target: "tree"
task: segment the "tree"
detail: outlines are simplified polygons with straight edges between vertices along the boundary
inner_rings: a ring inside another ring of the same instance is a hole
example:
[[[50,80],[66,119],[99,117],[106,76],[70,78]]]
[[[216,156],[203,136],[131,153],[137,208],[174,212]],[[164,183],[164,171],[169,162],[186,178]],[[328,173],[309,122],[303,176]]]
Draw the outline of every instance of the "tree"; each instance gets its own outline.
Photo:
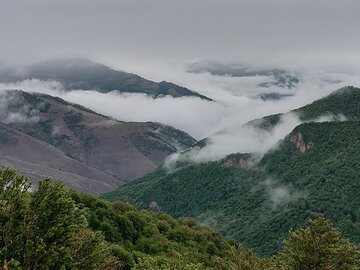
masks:
[[[123,263],[121,262],[114,255],[110,254],[113,253],[105,241],[103,236],[101,233],[92,231],[91,229],[86,226],[81,226],[75,231],[71,241],[71,243],[68,249],[71,255],[72,259],[72,264],[74,269],[110,269],[114,270],[119,269],[123,269]]]
[[[21,266],[25,269],[94,269],[120,269],[121,263],[112,255],[108,245],[105,241],[101,233],[92,231],[88,226],[87,222],[82,210],[78,209],[70,195],[61,182],[54,183],[49,179],[45,179],[40,181],[38,190],[31,194],[31,200],[27,208],[25,233],[25,242],[23,246],[23,251],[20,257]]]
[[[263,258],[259,257],[251,250],[245,248],[240,245],[233,245],[230,249],[230,254],[224,258],[218,257],[216,258],[215,269],[220,270],[280,270],[271,258]]]
[[[288,239],[284,241],[284,250],[278,257],[282,265],[286,265],[281,269],[296,270],[352,270],[359,269],[359,252],[356,246],[352,245],[349,241],[341,237],[341,235],[338,230],[333,227],[331,222],[323,217],[315,220],[310,220],[307,228],[291,232]]]
[[[78,225],[82,222],[80,213],[77,210],[73,201],[63,188],[63,184],[59,182],[52,184],[50,178],[40,181],[38,190],[31,194],[31,200],[26,220],[27,224],[26,230],[26,241],[24,246],[23,259],[23,266],[28,269],[45,269],[57,266],[65,265],[71,261],[71,257],[66,248],[69,244],[72,236]]]
[[[209,268],[207,268],[201,263],[194,263],[190,262],[187,258],[179,257],[174,259],[174,258],[170,259],[165,256],[144,256],[138,258],[138,262],[135,268],[133,269],[140,270],[209,270]]]
[[[25,237],[23,233],[25,228],[25,219],[29,197],[27,192],[29,185],[25,177],[18,174],[12,169],[6,168],[0,171],[0,249],[1,267],[4,267],[10,259],[20,257],[22,253],[22,249]]]

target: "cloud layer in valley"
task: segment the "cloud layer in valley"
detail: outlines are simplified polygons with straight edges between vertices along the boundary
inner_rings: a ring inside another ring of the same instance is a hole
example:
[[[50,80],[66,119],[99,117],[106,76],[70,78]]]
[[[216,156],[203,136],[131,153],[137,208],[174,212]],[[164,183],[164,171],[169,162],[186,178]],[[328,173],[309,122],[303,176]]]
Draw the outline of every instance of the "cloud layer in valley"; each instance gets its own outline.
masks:
[[[230,127],[239,126],[249,121],[266,115],[288,111],[295,108],[309,103],[355,80],[353,77],[342,75],[335,77],[342,81],[338,83],[330,83],[323,80],[323,76],[314,74],[305,78],[292,90],[293,96],[278,100],[264,100],[247,95],[248,91],[256,91],[256,84],[252,89],[247,83],[243,83],[239,78],[215,76],[208,74],[193,74],[179,70],[178,74],[182,77],[182,82],[187,86],[193,84],[193,88],[215,100],[215,102],[210,102],[198,98],[186,97],[180,98],[166,97],[155,99],[143,94],[121,94],[115,91],[106,94],[93,91],[64,91],[60,83],[52,81],[27,80],[8,84],[0,84],[0,89],[19,89],[31,92],[39,92],[61,97],[68,101],[80,104],[102,114],[107,115],[122,121],[153,121],[170,125],[185,131],[197,139],[202,139]],[[236,94],[228,90],[229,87],[238,89]]]
[[[210,143],[203,149],[195,149],[180,157],[176,155],[170,158],[170,160],[186,159],[198,162],[217,160],[231,153],[238,152],[248,152],[262,154],[273,147],[279,140],[283,138],[296,126],[302,122],[293,114],[287,114],[281,119],[280,124],[272,130],[267,132],[261,131],[255,128],[243,127],[246,122],[270,114],[287,112],[293,109],[304,105],[324,96],[345,85],[358,82],[357,77],[350,74],[342,74],[306,73],[301,74],[301,81],[291,90],[293,95],[279,100],[264,100],[247,95],[249,90],[257,91],[257,76],[253,77],[254,81],[253,88],[242,82],[242,78],[213,75],[206,73],[195,74],[184,71],[178,71],[184,84],[195,85],[199,92],[213,98],[214,102],[191,97],[175,98],[168,96],[162,98],[154,99],[144,94],[121,94],[115,91],[108,93],[87,90],[65,91],[60,83],[53,81],[28,80],[7,84],[0,84],[0,90],[13,89],[19,89],[30,92],[40,92],[60,97],[71,102],[80,104],[102,114],[107,115],[122,121],[154,121],[170,125],[185,131],[199,140],[211,136]],[[319,121],[332,120],[335,116],[325,116]],[[234,94],[228,87],[235,87],[239,90]],[[333,80],[324,80],[324,77],[329,77]],[[340,120],[342,116],[337,116]]]
[[[250,153],[255,154],[254,158],[258,159],[269,150],[275,147],[280,140],[290,133],[292,129],[302,123],[295,113],[290,113],[281,117],[280,123],[270,130],[264,130],[248,125],[234,126],[211,136],[207,141],[205,146],[201,147],[195,147],[184,153],[176,153],[169,157],[166,162],[166,166],[170,171],[176,168],[178,162],[189,161],[199,163],[218,160],[232,153]]]

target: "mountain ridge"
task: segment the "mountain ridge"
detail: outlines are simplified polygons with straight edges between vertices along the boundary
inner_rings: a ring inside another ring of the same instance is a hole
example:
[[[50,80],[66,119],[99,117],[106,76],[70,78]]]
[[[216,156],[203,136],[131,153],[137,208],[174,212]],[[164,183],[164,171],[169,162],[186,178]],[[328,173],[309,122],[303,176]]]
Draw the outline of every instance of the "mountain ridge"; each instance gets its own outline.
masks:
[[[278,250],[288,230],[299,228],[305,224],[306,220],[312,217],[324,216],[331,219],[349,239],[359,244],[360,221],[360,201],[354,198],[359,198],[360,182],[360,120],[358,111],[360,88],[351,88],[347,91],[329,96],[308,107],[304,111],[307,116],[314,112],[313,118],[317,118],[319,112],[327,111],[326,104],[340,113],[339,108],[344,108],[347,119],[343,121],[307,122],[295,127],[276,147],[265,154],[260,161],[253,163],[250,157],[245,154],[230,155],[222,160],[200,164],[189,164],[172,172],[160,169],[114,191],[103,195],[107,199],[114,200],[121,199],[134,203],[140,207],[149,209],[156,203],[157,209],[168,212],[176,216],[187,215],[197,218],[201,222],[211,226],[227,237],[242,243],[247,247],[253,248],[258,254],[270,256]],[[354,103],[338,104],[342,97],[344,101],[350,100]],[[317,110],[313,110],[317,104],[321,105]]]
[[[154,98],[158,98],[164,96],[169,95],[173,97],[182,97],[186,96],[193,97],[197,97],[211,102],[211,99],[192,90],[165,81],[157,82],[145,79],[135,74],[116,70],[104,65],[85,58],[61,58],[43,61],[26,67],[20,68],[20,70],[9,67],[0,69],[0,82],[7,83],[12,83],[23,80],[36,79],[46,81],[58,81],[67,91],[74,90],[95,90],[99,92],[105,93],[113,91],[117,91],[123,93],[144,93]]]
[[[21,133],[20,138],[32,138],[31,145],[38,145],[38,141],[42,142],[41,147],[44,157],[55,153],[61,151],[61,164],[70,158],[73,164],[81,164],[82,168],[78,175],[88,175],[87,171],[98,171],[94,180],[101,180],[102,178],[110,183],[106,189],[108,191],[122,184],[147,173],[157,168],[169,154],[190,147],[195,141],[192,137],[182,131],[162,124],[150,122],[121,122],[94,112],[76,104],[69,103],[59,98],[43,94],[32,94],[20,91],[7,91],[1,93],[0,98],[3,105],[0,122],[6,127]],[[0,135],[0,150],[8,154],[8,141],[4,135],[2,141]],[[96,193],[96,187],[91,189],[92,194],[106,191],[100,187]],[[55,175],[47,174],[61,179],[61,172],[57,171]],[[30,153],[23,151],[24,158]],[[21,157],[21,148],[18,153],[17,157]],[[18,170],[24,171],[14,165]],[[86,191],[87,188],[79,190]]]

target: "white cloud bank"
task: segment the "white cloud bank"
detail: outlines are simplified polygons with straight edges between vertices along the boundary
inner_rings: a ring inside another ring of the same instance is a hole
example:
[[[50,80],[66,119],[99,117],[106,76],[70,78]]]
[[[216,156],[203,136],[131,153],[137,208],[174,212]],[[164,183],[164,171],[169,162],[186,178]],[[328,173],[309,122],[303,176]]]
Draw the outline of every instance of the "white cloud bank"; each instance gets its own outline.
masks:
[[[40,92],[60,97],[71,102],[80,104],[102,114],[107,115],[122,121],[153,121],[170,125],[185,131],[197,139],[212,136],[209,146],[191,154],[191,159],[201,161],[216,160],[234,152],[245,152],[262,153],[275,145],[277,141],[281,139],[300,123],[299,119],[294,115],[286,115],[278,126],[270,132],[259,132],[259,130],[241,127],[245,122],[270,114],[287,112],[293,109],[304,105],[324,96],[345,85],[360,85],[360,81],[355,75],[341,74],[330,74],[317,71],[312,72],[308,71],[301,74],[302,80],[293,91],[294,96],[276,101],[265,101],[249,97],[248,93],[255,89],[251,85],[257,85],[256,77],[253,78],[254,84],[249,85],[248,82],[242,82],[240,78],[213,76],[209,74],[193,74],[187,73],[183,70],[177,70],[177,83],[197,90],[202,94],[206,95],[215,100],[215,103],[191,97],[175,98],[167,96],[162,98],[154,99],[143,94],[121,94],[117,92],[103,93],[92,91],[81,90],[66,92],[58,82],[45,82],[37,80],[28,80],[10,84],[0,84],[0,90],[19,89],[30,92]],[[165,73],[167,79],[175,74],[175,70]],[[335,80],[323,80],[330,77]],[[217,133],[222,130],[226,130],[226,132]],[[236,94],[233,93],[236,87]]]
[[[199,163],[218,160],[232,153],[252,153],[260,157],[269,150],[275,147],[279,140],[283,139],[295,127],[301,123],[301,122],[295,113],[285,114],[280,120],[280,123],[272,129],[267,131],[250,126],[236,126],[218,133],[210,137],[205,147],[195,147],[188,151],[182,154],[178,153],[172,155],[166,160],[166,167],[170,170],[175,169],[178,161],[191,161],[197,163]]]
[[[6,124],[20,123],[35,122],[39,121],[38,110],[23,104],[23,102],[19,96],[15,94],[3,92],[0,92],[0,121]]]
[[[311,102],[349,83],[354,84],[353,80],[340,74],[341,83],[331,83],[324,82],[322,75],[308,75],[293,91],[294,96],[277,101],[265,101],[249,97],[248,93],[256,90],[246,82],[242,82],[240,78],[221,77],[208,74],[191,74],[178,70],[178,83],[199,90],[200,93],[211,97],[217,102],[209,102],[196,98],[187,97],[181,98],[166,97],[154,99],[142,94],[121,94],[114,92],[104,94],[93,91],[78,91],[64,92],[60,83],[54,82],[45,82],[37,80],[29,80],[8,84],[0,84],[0,89],[19,89],[31,92],[39,92],[58,96],[68,101],[80,104],[102,114],[108,115],[122,121],[155,121],[176,127],[188,133],[197,139],[201,139],[229,127],[243,124],[251,120],[265,115],[288,111]],[[167,78],[172,77],[166,73]],[[233,94],[236,87],[237,93]],[[256,77],[251,80],[256,81]]]

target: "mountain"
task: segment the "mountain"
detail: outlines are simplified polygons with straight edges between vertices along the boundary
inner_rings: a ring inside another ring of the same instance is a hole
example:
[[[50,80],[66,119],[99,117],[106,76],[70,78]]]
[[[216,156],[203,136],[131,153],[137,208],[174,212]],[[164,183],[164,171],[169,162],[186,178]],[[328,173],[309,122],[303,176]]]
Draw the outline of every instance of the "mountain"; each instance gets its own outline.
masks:
[[[331,121],[335,120],[338,121],[356,119],[360,117],[360,109],[358,105],[360,102],[360,89],[353,86],[346,86],[331,93],[331,94],[302,107],[290,111],[286,113],[279,113],[252,120],[240,126],[238,124],[219,131],[211,136],[203,139],[194,144],[192,148],[203,148],[210,145],[212,142],[212,137],[223,134],[236,134],[236,130],[243,128],[254,128],[259,134],[263,131],[265,131],[269,134],[274,131],[274,128],[288,118],[293,118],[298,119],[299,122],[322,121]]]
[[[294,109],[287,113],[281,113],[270,115],[250,121],[242,126],[247,127],[256,128],[261,130],[272,131],[279,123],[280,125],[282,119],[287,116],[294,115],[298,117],[301,122],[329,120],[327,121],[334,120],[338,121],[356,119],[360,117],[360,107],[358,106],[360,102],[360,89],[353,86],[347,86],[333,92],[329,95],[322,98],[300,108]],[[209,138],[205,138],[197,142],[193,147],[197,147],[202,148],[211,143],[211,135]],[[215,135],[226,133],[232,129],[238,127],[234,126],[224,130],[218,131]]]
[[[187,68],[187,72],[191,73],[200,74],[207,73],[213,76],[228,78],[228,77],[237,78],[253,83],[253,91],[246,93],[250,96],[264,100],[277,100],[294,95],[294,90],[302,80],[301,76],[296,72],[278,68],[250,66],[250,65],[239,63],[224,63],[213,61],[204,60],[190,64]],[[243,87],[239,86],[234,86],[229,90],[236,95],[239,90],[243,90],[249,87],[249,85],[244,85]]]
[[[312,103],[297,109],[293,110],[288,113],[294,113],[298,116],[301,121],[312,121],[318,119],[322,117],[327,117],[334,118],[334,120],[349,120],[358,119],[360,116],[360,93],[359,88],[352,86],[347,86],[340,89],[321,99],[317,100]],[[252,125],[256,127],[267,129],[271,129],[279,123],[281,119],[285,114],[275,114],[251,121],[247,125]]]
[[[275,149],[271,150],[258,160],[251,154],[233,154],[219,161],[202,164],[194,164],[169,172],[161,168],[115,191],[103,195],[106,199],[115,200],[120,199],[132,202],[140,207],[168,212],[176,216],[188,215],[194,217],[201,222],[212,226],[225,236],[240,242],[262,255],[272,255],[279,250],[288,230],[302,227],[309,218],[324,216],[331,219],[345,236],[360,245],[360,123],[360,88],[347,87],[311,104],[296,110],[302,119],[315,119],[325,114],[341,114],[346,117],[330,122],[309,122],[299,125],[279,143]],[[270,129],[275,126],[279,118],[277,115],[254,121],[262,128]]]
[[[268,88],[274,86],[291,89],[297,85],[300,81],[296,74],[293,72],[287,71],[283,69],[273,68],[267,68],[253,67],[243,64],[239,64],[227,63],[227,64],[211,61],[200,61],[192,64],[188,67],[187,71],[191,73],[209,73],[212,75],[221,76],[240,77],[254,77],[259,76],[270,77],[272,80],[260,83],[259,86],[260,87]]]
[[[22,173],[33,180],[36,187],[39,179],[50,176],[56,179],[61,179],[68,187],[90,193],[95,193],[108,191],[117,188],[122,181],[112,176],[76,160],[72,159],[63,152],[48,144],[16,130],[4,124],[0,124],[0,166],[17,168]]]
[[[205,100],[210,100],[210,99],[193,91],[166,81],[158,82],[154,82],[143,78],[135,74],[115,70],[103,65],[84,58],[69,58],[65,59],[57,59],[41,62],[19,70],[8,68],[0,69],[0,82],[7,83],[29,79],[37,79],[47,81],[52,80],[60,82],[66,90],[95,90],[104,93],[114,91],[132,93],[143,93],[155,98],[167,95],[175,97],[193,96],[201,98]]]
[[[47,175],[57,178],[68,180],[66,183],[78,190],[95,193],[109,191],[123,184],[152,171],[158,167],[169,154],[186,149],[192,145],[195,141],[191,136],[177,129],[157,123],[121,122],[96,113],[76,104],[69,103],[59,98],[41,94],[34,94],[18,91],[1,92],[0,99],[0,121],[2,125],[0,131],[0,150],[2,154],[1,161],[3,165],[8,164],[29,175],[42,176]],[[70,183],[71,179],[79,178],[79,183]],[[68,173],[75,174],[77,177],[68,177]],[[89,177],[93,182],[85,183]]]

